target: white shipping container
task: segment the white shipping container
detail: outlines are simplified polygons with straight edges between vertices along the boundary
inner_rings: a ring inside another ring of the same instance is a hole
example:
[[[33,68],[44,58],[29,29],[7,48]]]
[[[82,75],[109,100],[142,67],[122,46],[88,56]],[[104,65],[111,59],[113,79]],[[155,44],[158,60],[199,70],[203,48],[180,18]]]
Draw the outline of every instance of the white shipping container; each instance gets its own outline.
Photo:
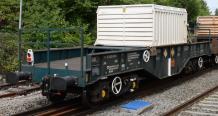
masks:
[[[159,46],[177,44],[187,43],[187,13],[185,9],[158,5],[150,4],[143,4],[141,5],[126,5],[104,6],[99,6],[97,12],[97,39],[94,45],[113,46],[132,46],[136,47]]]

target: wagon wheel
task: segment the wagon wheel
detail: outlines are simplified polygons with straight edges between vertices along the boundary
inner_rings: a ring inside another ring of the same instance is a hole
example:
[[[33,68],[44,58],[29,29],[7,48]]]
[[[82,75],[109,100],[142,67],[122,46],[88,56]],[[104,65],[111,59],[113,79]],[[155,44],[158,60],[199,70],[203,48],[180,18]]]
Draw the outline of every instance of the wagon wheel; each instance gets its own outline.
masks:
[[[203,62],[204,62],[202,57],[199,57],[198,60],[198,67],[200,70],[203,66]]]
[[[214,59],[215,64],[218,64],[218,55],[216,55]]]
[[[147,62],[150,60],[150,52],[147,50],[145,50],[143,54],[143,59],[146,63]]]
[[[117,95],[121,92],[122,86],[122,82],[121,78],[117,76],[117,77],[114,78],[112,82],[112,86],[111,90],[112,88],[112,93],[116,95]]]

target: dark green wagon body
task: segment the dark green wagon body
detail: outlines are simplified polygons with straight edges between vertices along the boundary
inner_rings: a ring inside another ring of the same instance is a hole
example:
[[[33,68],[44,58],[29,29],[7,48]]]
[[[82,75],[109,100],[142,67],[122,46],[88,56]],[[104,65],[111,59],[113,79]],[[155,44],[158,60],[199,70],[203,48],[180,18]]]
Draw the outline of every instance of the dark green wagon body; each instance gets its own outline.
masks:
[[[33,81],[39,82],[47,75],[58,75],[59,77],[72,76],[78,79],[78,87],[84,87],[90,84],[92,84],[99,80],[117,75],[139,71],[143,71],[146,75],[146,73],[151,74],[156,77],[160,79],[164,78],[181,73],[181,72],[190,59],[196,58],[202,56],[209,56],[213,55],[212,51],[211,42],[201,42],[203,43],[187,44],[173,45],[148,48],[120,47],[88,47],[84,48],[84,69],[82,73],[81,68],[81,62],[80,57],[81,49],[79,48],[55,49],[51,49],[50,56],[50,69],[47,65],[47,57],[46,59],[47,52],[46,50],[38,51],[34,51],[35,65],[31,66],[23,62],[22,69],[25,72],[31,72],[33,77]],[[148,61],[145,60],[143,55],[145,51],[149,51],[150,56]],[[66,68],[65,63],[69,64]]]

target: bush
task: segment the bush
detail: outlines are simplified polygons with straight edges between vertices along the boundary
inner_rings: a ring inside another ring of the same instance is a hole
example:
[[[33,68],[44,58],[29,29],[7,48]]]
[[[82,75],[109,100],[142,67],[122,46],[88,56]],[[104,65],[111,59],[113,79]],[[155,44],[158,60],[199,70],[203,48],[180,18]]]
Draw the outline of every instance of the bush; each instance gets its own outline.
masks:
[[[17,56],[18,56],[16,41],[17,35],[12,33],[0,33],[0,73],[4,73],[6,72],[13,71],[17,70],[18,64]]]

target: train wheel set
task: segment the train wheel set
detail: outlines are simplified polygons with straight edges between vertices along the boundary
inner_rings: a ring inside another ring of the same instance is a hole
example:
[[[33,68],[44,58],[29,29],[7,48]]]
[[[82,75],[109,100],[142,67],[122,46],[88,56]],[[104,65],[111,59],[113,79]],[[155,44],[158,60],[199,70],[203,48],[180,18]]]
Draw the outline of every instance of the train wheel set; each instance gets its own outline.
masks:
[[[92,85],[87,87],[88,93],[87,98],[90,102],[95,103],[102,101],[108,100],[111,97],[119,96],[127,92],[134,92],[138,87],[138,81],[136,75],[129,76],[120,75],[119,75],[112,77],[113,78],[103,80],[96,83]]]

